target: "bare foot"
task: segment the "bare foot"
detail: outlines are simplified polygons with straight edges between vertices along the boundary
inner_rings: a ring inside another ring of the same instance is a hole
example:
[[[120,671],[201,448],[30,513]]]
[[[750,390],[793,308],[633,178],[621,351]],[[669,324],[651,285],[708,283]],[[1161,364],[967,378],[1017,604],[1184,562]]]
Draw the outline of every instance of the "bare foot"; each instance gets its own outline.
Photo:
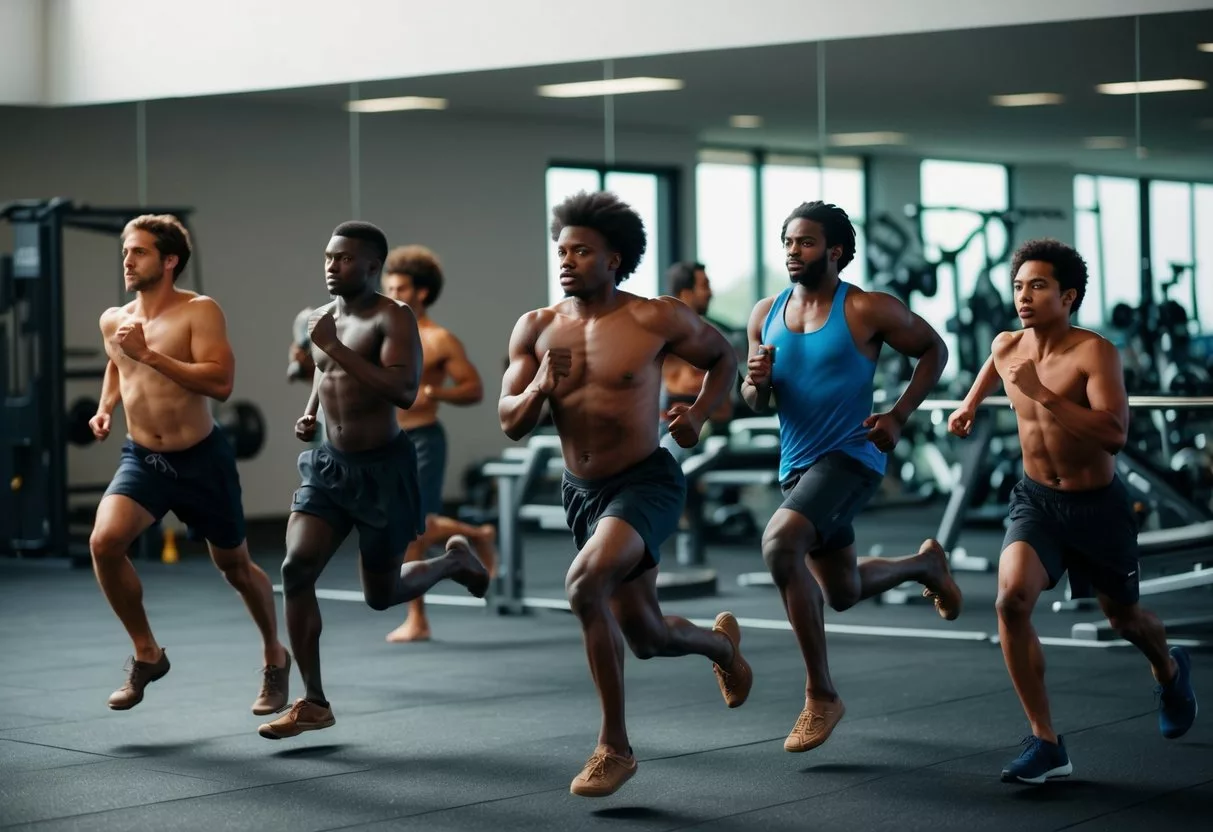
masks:
[[[418,621],[414,616],[410,616],[399,627],[387,634],[386,641],[393,643],[402,643],[428,641],[433,637],[427,620]]]
[[[448,539],[446,546],[446,555],[453,559],[459,564],[460,568],[456,574],[452,576],[453,580],[462,585],[475,597],[482,598],[486,595],[490,583],[489,574],[482,563],[473,551],[467,538],[461,535],[454,535]]]
[[[963,602],[962,593],[951,574],[947,556],[940,544],[935,539],[927,539],[920,548],[919,554],[928,556],[930,563],[928,577],[923,582],[924,587],[923,596],[932,599],[940,616],[949,621],[955,620],[960,614]]]
[[[490,578],[496,578],[499,560],[499,554],[496,545],[496,528],[490,524],[484,524],[479,527],[475,545],[476,553],[487,570]]]

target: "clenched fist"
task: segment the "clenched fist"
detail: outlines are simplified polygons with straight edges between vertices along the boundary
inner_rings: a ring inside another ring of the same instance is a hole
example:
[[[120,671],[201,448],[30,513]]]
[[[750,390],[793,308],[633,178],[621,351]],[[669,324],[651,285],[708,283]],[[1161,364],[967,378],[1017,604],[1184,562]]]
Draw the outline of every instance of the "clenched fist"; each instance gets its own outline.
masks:
[[[747,361],[747,375],[745,380],[755,387],[760,387],[770,384],[774,354],[774,346],[761,345]]]
[[[570,375],[572,359],[571,350],[567,348],[554,348],[546,351],[537,371],[534,384],[539,393],[549,396],[557,387],[561,379]]]
[[[110,433],[111,425],[111,414],[99,412],[89,420],[89,426],[93,434],[97,441],[104,441]]]
[[[295,425],[295,434],[298,439],[305,442],[311,442],[315,435],[317,430],[317,418],[313,415],[304,415],[298,419]]]

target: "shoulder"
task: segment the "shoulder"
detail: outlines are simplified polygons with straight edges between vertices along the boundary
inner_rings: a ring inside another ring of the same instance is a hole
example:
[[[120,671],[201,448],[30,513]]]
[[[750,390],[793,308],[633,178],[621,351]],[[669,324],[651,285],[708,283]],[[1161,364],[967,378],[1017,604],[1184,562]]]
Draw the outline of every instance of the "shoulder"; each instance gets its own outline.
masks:
[[[1108,339],[1094,331],[1075,328],[1074,333],[1076,337],[1075,346],[1076,351],[1085,356],[1100,363],[1119,362],[1120,356],[1118,348]]]
[[[630,294],[625,295],[626,307],[638,323],[646,328],[665,335],[694,328],[702,323],[702,318],[689,306],[676,298],[669,296],[661,296],[654,298],[645,298]]]
[[[560,303],[552,306],[532,310],[525,313],[518,318],[514,326],[512,339],[520,339],[524,342],[532,342],[560,316]]]
[[[179,290],[184,297],[184,304],[190,316],[196,318],[210,318],[223,316],[222,308],[216,300],[208,296],[189,291]]]
[[[424,330],[424,334],[433,342],[441,353],[446,354],[458,351],[462,348],[462,342],[452,331],[440,325],[432,324]]]
[[[132,303],[122,306],[109,307],[101,313],[99,320],[99,324],[102,330],[114,329],[120,324],[121,320],[129,314],[135,302]]]
[[[995,336],[991,344],[991,353],[997,356],[1005,354],[1015,349],[1021,342],[1024,334],[1023,331],[1004,331]]]
[[[863,316],[872,316],[881,317],[891,314],[902,315],[909,311],[909,307],[899,298],[886,292],[880,291],[869,291],[850,283],[845,296],[845,302],[848,309]]]
[[[750,329],[761,329],[766,318],[776,302],[784,294],[782,292],[778,294],[766,297],[758,301],[751,312],[749,326]]]

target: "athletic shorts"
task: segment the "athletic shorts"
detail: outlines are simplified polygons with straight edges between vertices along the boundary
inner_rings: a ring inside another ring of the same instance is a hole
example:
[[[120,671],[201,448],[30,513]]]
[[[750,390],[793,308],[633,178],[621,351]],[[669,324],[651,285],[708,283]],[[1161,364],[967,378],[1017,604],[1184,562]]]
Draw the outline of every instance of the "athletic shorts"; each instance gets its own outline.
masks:
[[[416,455],[413,443],[404,431],[384,446],[360,452],[343,452],[326,442],[319,448],[303,452],[297,461],[302,483],[294,494],[291,511],[315,515],[331,525],[341,540],[355,527],[359,535],[359,548],[364,568],[376,572],[399,568],[406,549],[424,530]]]
[[[220,549],[233,549],[244,543],[246,534],[241,488],[233,445],[216,425],[208,436],[190,448],[176,451],[155,451],[137,444],[128,438],[122,446],[119,466],[104,495],[118,494],[129,498],[143,507],[158,522],[170,511],[212,545]]]
[[[651,455],[630,468],[609,477],[596,480],[584,480],[564,471],[562,482],[562,500],[567,522],[579,550],[583,548],[595,532],[598,522],[605,517],[617,517],[629,524],[641,537],[646,551],[639,565],[624,578],[625,582],[633,580],[660,563],[660,546],[677,530],[683,510],[686,492],[686,481],[680,466],[666,449],[658,447]]]
[[[837,551],[855,543],[853,520],[878,491],[884,476],[843,451],[834,451],[816,460],[806,469],[792,473],[781,484],[784,501],[780,507],[799,513],[811,522],[818,535],[818,544],[811,547],[815,551]]]
[[[1139,577],[1138,528],[1131,497],[1118,476],[1107,485],[1093,490],[1065,491],[1054,489],[1024,477],[1012,490],[1009,502],[1010,525],[1004,536],[1002,551],[1014,542],[1024,542],[1034,549],[1048,575],[1051,590],[1068,571],[1072,598],[1092,597],[1094,590],[1121,604],[1132,605],[1139,600]]]
[[[423,519],[429,515],[441,515],[443,506],[443,489],[447,457],[447,437],[441,423],[436,423],[409,430],[408,434],[414,446],[416,452],[422,515]]]

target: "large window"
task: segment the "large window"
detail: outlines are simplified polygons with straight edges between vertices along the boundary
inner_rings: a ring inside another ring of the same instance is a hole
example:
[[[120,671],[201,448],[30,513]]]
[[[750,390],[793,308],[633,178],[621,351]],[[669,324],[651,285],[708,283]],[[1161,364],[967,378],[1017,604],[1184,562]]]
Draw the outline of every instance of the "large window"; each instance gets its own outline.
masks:
[[[1121,302],[1135,308],[1141,302],[1141,254],[1140,187],[1137,179],[1104,176],[1078,175],[1074,178],[1075,243],[1088,265],[1088,285],[1085,298],[1077,316],[1079,325],[1101,328],[1106,327],[1111,318],[1111,309]]]
[[[619,170],[570,166],[554,166],[548,168],[546,176],[546,198],[545,237],[548,247],[548,289],[549,303],[556,303],[565,296],[559,284],[559,265],[555,247],[547,232],[553,208],[569,196],[583,190],[590,192],[602,190],[611,191],[635,210],[643,221],[647,235],[646,252],[637,269],[620,288],[645,297],[656,297],[664,291],[662,276],[676,255],[675,238],[677,231],[669,220],[673,215],[673,192],[672,176],[668,173]]]
[[[1194,210],[1196,277],[1195,282],[1197,289],[1197,315],[1201,332],[1206,335],[1213,333],[1213,185],[1199,184],[1194,187]]]
[[[1213,327],[1213,247],[1213,186],[1171,181],[1150,181],[1148,190],[1150,203],[1150,242],[1155,302],[1169,299],[1178,303],[1188,312],[1192,332],[1209,332]]]
[[[842,276],[857,285],[865,284],[867,262],[864,253],[865,184],[862,160],[844,157],[830,158],[824,170],[815,158],[786,155],[763,155],[742,151],[706,150],[701,153],[696,175],[698,259],[704,264],[712,283],[714,297],[709,316],[736,327],[744,327],[756,302],[762,297],[777,293],[789,285],[780,231],[784,219],[799,203],[821,199],[836,204],[847,211],[857,232],[857,254]]]
[[[958,370],[976,372],[979,367],[960,367],[957,337],[947,329],[949,321],[955,318],[978,287],[978,282],[988,280],[1009,303],[1011,296],[1009,268],[1006,264],[990,267],[990,261],[1002,254],[1007,244],[1005,229],[1000,222],[987,220],[978,212],[1000,212],[1009,209],[1009,180],[1007,168],[1003,165],[923,159],[920,166],[920,226],[925,257],[932,262],[946,261],[938,270],[938,290],[933,298],[917,296],[913,300],[913,309],[944,336],[952,357],[945,372],[945,378],[952,378]],[[984,354],[990,344],[987,340],[976,347]]]

